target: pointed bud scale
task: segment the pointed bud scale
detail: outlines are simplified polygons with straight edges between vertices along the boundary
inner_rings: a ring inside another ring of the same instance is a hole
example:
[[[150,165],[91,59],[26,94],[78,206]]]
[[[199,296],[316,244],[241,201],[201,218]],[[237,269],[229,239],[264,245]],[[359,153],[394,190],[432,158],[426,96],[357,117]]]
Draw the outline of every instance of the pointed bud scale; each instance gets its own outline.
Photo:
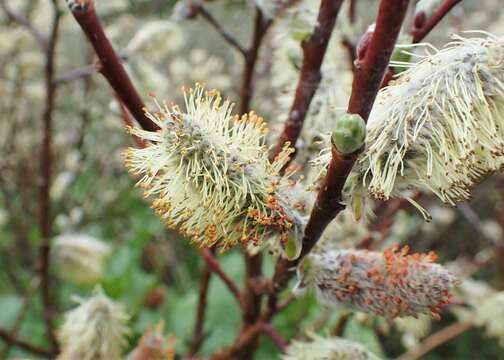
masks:
[[[336,124],[331,136],[332,143],[341,154],[350,154],[361,148],[364,144],[366,133],[366,124],[360,115],[356,114],[345,114],[336,121]]]
[[[454,276],[440,265],[434,263],[436,256],[432,253],[425,255],[417,254],[407,255],[407,246],[401,250],[397,246],[386,250],[382,253],[359,250],[334,250],[319,254],[310,254],[298,267],[299,282],[294,292],[300,294],[309,289],[314,289],[318,300],[323,304],[331,306],[343,305],[356,310],[391,318],[402,316],[415,316],[420,313],[430,314],[438,320],[444,306],[449,303],[451,298],[450,291],[456,283]]]

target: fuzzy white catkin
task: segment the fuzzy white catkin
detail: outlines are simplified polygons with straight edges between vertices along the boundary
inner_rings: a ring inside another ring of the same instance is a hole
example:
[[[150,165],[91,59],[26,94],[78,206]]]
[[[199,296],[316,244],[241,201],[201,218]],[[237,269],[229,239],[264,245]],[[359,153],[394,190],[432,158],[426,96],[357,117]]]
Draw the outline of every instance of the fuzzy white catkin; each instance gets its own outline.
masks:
[[[488,174],[500,170],[504,163],[504,39],[489,34],[480,38],[465,38],[454,36],[454,41],[442,49],[426,56],[416,64],[401,64],[410,67],[388,86],[380,91],[374,105],[367,124],[367,146],[347,182],[348,197],[352,201],[357,198],[361,188],[366,189],[373,197],[383,200],[402,195],[405,190],[416,188],[433,191],[444,203],[454,204],[471,197],[471,189]],[[325,151],[318,160],[323,164],[329,163],[330,154]]]
[[[400,191],[413,186],[429,189],[445,202],[452,204],[470,197],[470,189],[485,175],[501,168],[504,160],[504,73],[504,39],[490,36],[483,38],[473,38],[467,39],[458,37],[443,49],[413,65],[388,87],[381,91],[368,121],[368,147],[360,162],[364,183],[375,198],[386,199]]]
[[[231,115],[233,104],[222,100],[217,91],[205,91],[202,85],[197,84],[195,89],[185,90],[185,111],[174,105],[159,106],[159,112],[146,114],[162,130],[155,132],[131,129],[131,133],[149,142],[148,146],[142,149],[129,148],[126,154],[126,165],[133,174],[142,176],[137,185],[145,190],[144,196],[155,196],[153,207],[167,226],[176,227],[198,245],[204,247],[216,245],[225,250],[240,242],[245,246],[257,247],[267,241],[275,252],[282,251],[289,259],[299,256],[301,238],[305,221],[302,215],[304,204],[298,201],[298,193],[302,192],[301,186],[291,179],[292,170],[285,176],[280,176],[280,171],[287,162],[291,151],[288,147],[271,163],[268,158],[268,149],[265,145],[265,135],[267,131],[263,119],[253,112],[241,117]]]
[[[417,254],[407,255],[408,250],[407,246],[401,250],[397,247],[385,249],[383,253],[363,250],[333,250],[318,254],[309,254],[298,267],[298,275],[299,281],[294,290],[294,294],[302,294],[307,290],[314,289],[317,298],[322,304],[330,306],[346,306],[356,310],[391,318],[402,316],[416,316],[421,313],[431,314],[434,318],[439,318],[444,306],[451,301],[450,291],[456,283],[454,276],[440,265],[433,263],[436,257],[432,252],[426,255]]]
[[[61,352],[57,359],[60,360],[117,360],[122,359],[122,353],[127,345],[127,337],[130,332],[126,324],[129,318],[120,304],[117,304],[105,295],[99,288],[92,296],[86,299],[77,298],[79,306],[65,314],[65,318],[63,323],[58,332],[58,337],[61,347]]]
[[[106,258],[110,255],[111,251],[110,246],[100,240],[85,234],[75,234],[70,233],[57,236],[53,241],[51,260],[55,265],[58,275],[65,280],[78,285],[94,285],[103,277]]]
[[[312,340],[307,342],[294,341],[287,347],[286,354],[281,358],[284,360],[366,360],[378,360],[379,358],[370,352],[362,345],[351,341],[336,337],[332,337],[326,338],[314,335],[312,335]]]

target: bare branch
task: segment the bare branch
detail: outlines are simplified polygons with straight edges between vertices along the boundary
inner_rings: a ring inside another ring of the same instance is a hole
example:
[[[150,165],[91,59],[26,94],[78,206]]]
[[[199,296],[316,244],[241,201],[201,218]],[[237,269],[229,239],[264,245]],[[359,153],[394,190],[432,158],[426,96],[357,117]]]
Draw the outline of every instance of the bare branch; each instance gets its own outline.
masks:
[[[252,96],[253,78],[256,61],[257,61],[260,47],[262,43],[263,39],[272,23],[272,19],[266,19],[260,10],[256,8],[256,12],[254,24],[254,29],[252,38],[252,42],[249,49],[246,51],[245,62],[245,68],[243,72],[240,93],[241,102],[240,103],[240,114],[246,114],[250,109],[250,103]]]
[[[449,12],[453,7],[463,0],[445,0],[443,3],[430,19],[429,19],[419,28],[413,28],[410,33],[413,37],[413,43],[417,43],[423,40],[430,32]]]
[[[45,76],[46,97],[43,115],[43,129],[40,161],[41,173],[41,180],[39,190],[39,221],[41,241],[39,253],[39,268],[40,284],[42,292],[42,300],[44,308],[43,315],[47,327],[48,337],[51,345],[52,355],[58,354],[58,344],[55,333],[53,317],[54,317],[54,311],[53,298],[50,287],[51,283],[50,274],[50,255],[52,231],[52,221],[50,199],[49,193],[51,184],[52,152],[52,140],[53,114],[55,102],[56,88],[53,83],[55,66],[55,51],[57,42],[60,19],[61,14],[57,4],[57,0],[52,0],[52,23],[46,51]]]
[[[340,8],[343,0],[322,0],[319,10],[317,21],[317,25],[314,30],[312,35],[301,43],[304,56],[300,74],[293,102],[283,131],[271,156],[273,160],[282,150],[285,144],[288,143],[294,147],[300,135],[306,115],[312,100],[319,85],[322,77],[321,72],[321,67],[336,20]]]
[[[269,336],[280,350],[283,354],[284,353],[286,349],[288,344],[287,342],[277,330],[272,327],[269,323],[263,322],[261,324],[260,322],[260,327],[261,331]]]
[[[205,315],[207,307],[207,298],[211,276],[211,266],[207,263],[204,268],[200,278],[199,296],[198,305],[195,324],[194,325],[193,334],[188,354],[190,356],[194,356],[199,350],[203,342],[205,337],[204,328],[204,323]]]
[[[197,10],[199,14],[208,21],[208,23],[214,27],[217,32],[221,35],[224,40],[239,52],[245,57],[247,56],[247,51],[229,32],[225,30],[222,26],[205,7],[201,5],[196,5],[198,6]]]
[[[9,334],[10,338],[15,338],[27,314],[32,297],[39,286],[40,282],[38,278],[34,278],[31,282],[23,298],[21,306],[19,311],[16,317],[14,324],[11,329]],[[0,359],[4,359],[9,353],[10,349],[13,344],[7,341],[5,348],[0,351]]]
[[[157,126],[147,118],[144,110],[145,106],[132,83],[121,62],[119,57],[114,50],[104,31],[95,11],[94,0],[68,0],[68,5],[74,17],[79,24],[91,43],[97,54],[101,64],[101,72],[133,116],[143,129],[151,131],[157,130]]]
[[[207,249],[202,249],[201,254],[204,259],[213,272],[217,274],[225,284],[233,295],[234,295],[236,299],[240,300],[241,296],[240,292],[238,288],[234,282],[223,270],[220,265],[211,252]]]
[[[420,345],[409,352],[401,356],[396,360],[414,360],[418,359],[432,350],[437,347],[453,339],[474,326],[472,322],[457,322],[442,329],[426,338]]]
[[[37,355],[39,355],[48,358],[52,358],[52,352],[43,348],[13,336],[6,330],[0,329],[0,338],[9,344],[13,345]]]

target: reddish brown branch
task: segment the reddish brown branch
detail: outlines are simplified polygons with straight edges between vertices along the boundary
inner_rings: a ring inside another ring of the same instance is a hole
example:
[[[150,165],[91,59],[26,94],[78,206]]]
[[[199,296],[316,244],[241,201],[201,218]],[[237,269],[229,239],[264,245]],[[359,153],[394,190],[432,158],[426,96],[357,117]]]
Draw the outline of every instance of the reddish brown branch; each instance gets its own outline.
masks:
[[[189,356],[194,356],[199,350],[205,338],[204,327],[204,322],[207,305],[207,298],[211,276],[211,266],[207,263],[204,268],[200,277],[199,296],[195,325],[194,324],[193,334],[191,342],[188,353]]]
[[[273,341],[278,348],[279,348],[282,353],[284,353],[287,347],[288,343],[278,331],[272,327],[269,323],[263,322],[264,323],[260,323],[260,328],[263,333],[268,335]]]
[[[0,329],[0,338],[9,344],[13,345],[32,353],[41,356],[49,358],[53,358],[53,353],[50,351],[21,339],[13,336],[7,331]]]
[[[274,150],[271,155],[271,159],[274,159],[282,150],[285,144],[288,143],[294,147],[300,135],[307,112],[321,80],[321,67],[342,1],[343,0],[322,0],[319,10],[317,24],[312,35],[301,43],[304,56],[300,74],[293,102],[282,133]]]
[[[381,0],[377,21],[376,29],[363,57],[357,61],[356,68],[348,110],[349,113],[356,113],[367,119],[379,89],[381,81],[386,70],[408,6],[408,0]],[[290,269],[294,268],[304,256],[310,252],[320,237],[325,228],[344,207],[341,203],[342,199],[341,194],[343,187],[357,157],[359,153],[343,156],[333,147],[331,161],[305,230],[301,255],[297,260],[290,262],[280,258],[278,262],[273,280],[276,288],[280,290],[284,288],[293,273]]]
[[[436,12],[419,28],[415,28],[414,25],[410,33],[413,37],[412,43],[417,43],[423,40],[430,32],[448,13],[453,7],[463,0],[445,0]]]
[[[355,77],[353,83],[351,96],[349,102],[348,113],[353,114],[359,114],[365,120],[367,120],[386,70],[400,30],[406,11],[409,1],[407,0],[393,0],[389,1],[381,1],[380,7],[375,29],[368,47],[364,50],[363,59],[357,59]]]
[[[240,93],[241,102],[240,103],[240,114],[247,113],[250,109],[250,103],[252,96],[253,78],[255,66],[257,61],[260,47],[263,39],[272,23],[272,19],[266,19],[260,10],[256,9],[252,42],[245,55],[245,67],[243,72]]]
[[[439,8],[429,20],[423,21],[420,27],[417,27],[417,22],[413,21],[412,27],[410,31],[410,35],[412,36],[412,44],[416,44],[422,41],[430,32],[448,13],[454,6],[463,0],[445,0],[443,4]],[[381,88],[387,86],[392,79],[394,75],[394,71],[391,69],[389,69],[386,74],[382,82]],[[419,13],[415,17],[419,16]]]
[[[323,184],[319,192],[304,234],[301,256],[296,261],[288,261],[284,259],[280,259],[277,263],[273,280],[275,288],[279,290],[283,289],[289,280],[293,275],[292,269],[296,266],[303,257],[311,251],[322,234],[327,225],[331,222],[338,213],[344,209],[344,205],[342,204],[341,191],[357,157],[357,154],[342,156],[333,148],[333,157],[331,161]]]
[[[245,57],[247,56],[247,50],[227,31],[220,24],[207,9],[200,4],[197,9],[198,13],[202,16],[209,22],[228,44],[229,44],[239,52]]]
[[[40,170],[41,172],[39,192],[39,222],[41,242],[39,253],[39,270],[40,284],[42,292],[43,314],[47,329],[47,333],[51,346],[52,355],[58,354],[58,345],[55,333],[53,320],[54,314],[54,309],[50,287],[51,283],[50,274],[50,252],[52,232],[52,224],[50,200],[50,192],[52,161],[52,140],[53,114],[55,102],[56,88],[53,83],[55,64],[55,51],[57,42],[60,14],[57,4],[57,0],[53,0],[52,5],[53,18],[48,42],[46,51],[45,70],[44,68],[45,80],[46,96],[43,115],[43,128],[42,141],[40,155]]]
[[[206,249],[201,250],[201,254],[204,259],[213,272],[217,274],[225,284],[233,295],[239,300],[241,299],[240,291],[234,282],[223,270],[218,262],[213,255],[210,250]]]
[[[151,131],[157,130],[156,125],[145,116],[145,106],[132,83],[121,62],[119,57],[114,50],[104,31],[99,19],[96,14],[93,0],[69,0],[68,5],[74,17],[79,24],[93,46],[100,61],[100,70],[111,86],[136,120],[143,129]]]

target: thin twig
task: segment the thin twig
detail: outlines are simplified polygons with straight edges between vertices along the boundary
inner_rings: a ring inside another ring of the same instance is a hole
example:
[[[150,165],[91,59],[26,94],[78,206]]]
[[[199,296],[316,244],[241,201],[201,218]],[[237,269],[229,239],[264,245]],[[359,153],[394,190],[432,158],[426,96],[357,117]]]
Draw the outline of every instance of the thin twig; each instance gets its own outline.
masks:
[[[449,12],[453,7],[463,0],[445,0],[439,8],[425,23],[421,28],[413,28],[410,33],[413,37],[413,43],[417,43],[423,40],[430,32]]]
[[[22,305],[21,303],[20,309],[16,317],[14,324],[11,329],[9,334],[11,338],[15,338],[21,326],[23,321],[25,318],[28,311],[30,302],[34,293],[38,289],[40,282],[38,278],[34,278],[30,284],[23,298]],[[4,359],[8,354],[13,344],[8,342],[5,347],[0,353],[0,359]]]
[[[261,324],[260,322],[260,327],[261,331],[269,336],[280,350],[283,354],[288,344],[284,337],[275,329],[268,323],[262,322]]]
[[[100,70],[111,86],[136,120],[144,130],[155,131],[158,127],[146,117],[144,104],[124,68],[121,62],[120,58],[114,50],[104,31],[100,21],[96,13],[93,0],[85,0],[79,1],[73,0],[69,0],[68,5],[74,17],[79,24],[93,46],[100,61]]]
[[[53,83],[55,64],[55,51],[57,42],[60,19],[60,11],[57,4],[57,0],[52,0],[52,23],[46,52],[45,75],[46,98],[43,116],[43,129],[40,161],[41,171],[41,179],[39,191],[39,217],[41,241],[39,257],[39,269],[40,283],[42,291],[42,300],[44,308],[43,315],[46,324],[48,336],[51,346],[51,350],[54,355],[58,353],[58,344],[55,333],[53,317],[54,313],[53,297],[51,293],[50,264],[50,251],[52,232],[52,221],[49,190],[50,192],[52,160],[52,128],[53,114],[55,102],[56,88]]]
[[[344,335],[345,328],[349,321],[352,314],[351,312],[344,312],[338,319],[331,333],[332,336],[341,337]]]
[[[99,63],[93,64],[86,65],[76,69],[70,70],[56,77],[54,82],[56,86],[59,86],[72,81],[82,78],[90,76],[100,71],[100,67]]]
[[[234,282],[223,270],[218,262],[213,255],[210,250],[204,248],[201,252],[202,256],[213,272],[217,274],[225,284],[233,295],[239,300],[241,299],[240,291]]]
[[[197,10],[199,14],[205,18],[211,26],[215,28],[216,31],[221,35],[224,40],[239,52],[245,57],[247,56],[247,51],[229,32],[224,29],[221,25],[213,16],[204,6],[200,4]]]
[[[50,351],[26,341],[13,336],[7,330],[0,329],[0,338],[9,344],[20,348],[32,353],[38,355],[48,358],[53,358],[53,353]]]
[[[192,338],[188,353],[188,356],[194,356],[199,350],[203,342],[205,337],[204,328],[204,323],[205,315],[207,307],[207,298],[212,271],[211,267],[207,262],[201,274],[200,281],[198,306],[197,310],[196,319],[194,326]]]
[[[28,32],[32,35],[43,50],[46,50],[49,45],[49,40],[46,35],[42,33],[31,24],[30,20],[21,14],[15,12],[6,5],[5,0],[0,0],[0,6],[9,19],[17,23],[23,27],[27,29]]]
[[[464,322],[458,322],[448,326],[433,334],[428,337],[417,347],[410,351],[405,354],[401,355],[397,360],[414,360],[418,359],[431,351],[435,348],[449,341],[463,333],[473,327],[473,323],[468,321]]]
[[[321,67],[336,20],[340,8],[343,0],[322,0],[320,6],[317,20],[317,24],[312,35],[302,42],[301,46],[303,51],[303,61],[297,86],[293,102],[290,109],[289,114],[284,126],[284,129],[271,156],[272,160],[281,152],[287,142],[290,146],[295,147],[298,137],[299,138],[308,109],[322,78]]]
[[[445,0],[443,4],[439,8],[431,17],[423,23],[421,27],[417,28],[415,21],[413,21],[411,29],[409,33],[412,37],[412,44],[416,44],[422,41],[432,30],[449,12],[453,7],[463,0]],[[389,68],[387,72],[381,85],[381,87],[386,87],[394,75],[394,71]]]
[[[70,70],[56,77],[54,81],[55,85],[58,86],[83,78],[91,76],[102,71],[101,63],[98,60],[97,62],[90,64],[82,66],[82,67]],[[128,59],[128,54],[119,52],[119,59],[124,61]]]
[[[240,105],[240,114],[246,114],[250,109],[250,102],[252,97],[253,79],[256,61],[257,61],[260,47],[265,36],[272,23],[272,19],[266,19],[260,10],[256,8],[256,12],[254,24],[254,29],[252,38],[252,42],[249,48],[246,52],[245,61],[245,66],[242,77],[242,81],[240,91],[240,96],[241,100]]]

